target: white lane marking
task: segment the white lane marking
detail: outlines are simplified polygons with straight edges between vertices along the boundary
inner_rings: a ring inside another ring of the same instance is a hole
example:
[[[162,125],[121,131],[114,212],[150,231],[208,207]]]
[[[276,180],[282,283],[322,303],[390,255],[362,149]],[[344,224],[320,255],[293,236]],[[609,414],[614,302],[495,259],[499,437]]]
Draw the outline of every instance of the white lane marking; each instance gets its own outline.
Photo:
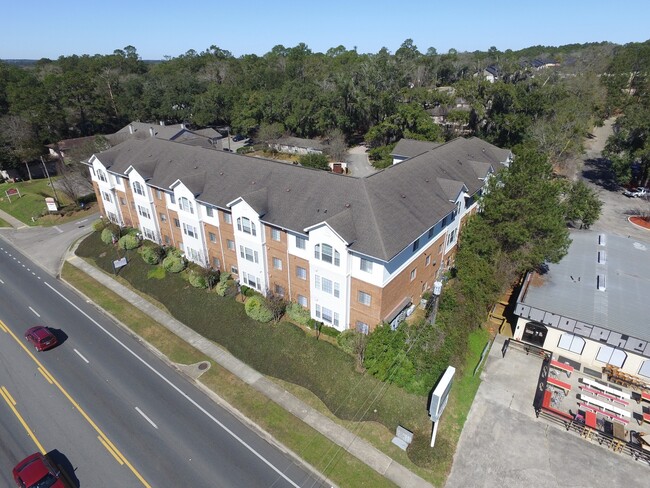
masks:
[[[58,226],[53,226],[54,230],[55,229],[60,233],[64,233],[63,229],[62,231]]]
[[[30,305],[29,308],[36,316],[40,318],[40,314],[34,310]]]
[[[34,272],[32,272],[32,275],[36,276],[36,273]]]
[[[0,284],[4,284],[4,281],[0,279]]]
[[[74,351],[80,358],[87,363],[89,363],[89,361],[75,348],[74,347]]]
[[[135,410],[146,420],[155,428],[158,429],[157,425],[138,407],[135,407]]]
[[[263,456],[236,434],[175,385],[163,375],[104,327],[87,314],[66,297],[48,283],[44,282],[48,287],[100,329],[121,346],[130,354],[153,373],[166,383],[179,394],[237,441],[259,459],[285,480],[292,486],[296,488],[301,488]]]
[[[80,221],[79,222],[79,223],[83,223],[88,221],[88,219],[84,219]]]

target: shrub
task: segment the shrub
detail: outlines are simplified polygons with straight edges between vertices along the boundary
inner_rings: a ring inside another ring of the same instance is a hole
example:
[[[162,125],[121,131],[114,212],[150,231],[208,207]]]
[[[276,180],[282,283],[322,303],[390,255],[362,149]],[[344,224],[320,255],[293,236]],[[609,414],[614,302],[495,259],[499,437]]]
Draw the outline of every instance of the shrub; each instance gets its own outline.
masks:
[[[270,322],[273,318],[273,314],[268,308],[265,301],[264,297],[258,295],[250,297],[246,302],[245,305],[245,311],[248,316],[253,319],[260,322],[265,323]]]
[[[161,246],[155,245],[144,245],[139,251],[144,261],[148,264],[152,265],[156,265],[160,263],[164,259],[165,255],[165,251]]]
[[[302,166],[325,170],[329,170],[327,155],[315,153],[311,153],[300,156],[299,162]]]
[[[337,337],[341,332],[337,329],[333,327],[323,325],[321,328],[321,333],[331,337]]]
[[[225,282],[231,280],[231,273],[226,272],[222,272],[220,275],[219,280],[221,282]]]
[[[108,227],[107,227],[102,230],[101,235],[100,237],[103,243],[108,244],[112,244],[114,235],[112,230]]]
[[[215,287],[215,291],[219,296],[226,297],[234,297],[237,292],[237,286],[235,280],[228,280],[224,281],[219,281]]]
[[[287,305],[286,312],[287,317],[292,321],[298,324],[305,326],[310,319],[310,311],[299,304],[294,302],[292,302]]]
[[[178,273],[185,269],[187,263],[184,257],[180,256],[179,252],[171,252],[163,259],[162,264],[165,270],[172,273]]]
[[[106,228],[107,224],[106,220],[102,219],[97,219],[99,220],[94,221],[92,225],[92,227],[95,232],[99,232],[104,230]]]
[[[194,271],[196,270],[191,270],[188,276],[188,280],[191,285],[196,288],[201,288],[203,289],[208,288],[208,283],[204,274],[200,272]]]
[[[118,242],[118,246],[122,249],[129,250],[137,248],[141,245],[141,241],[136,234],[130,232],[120,238]]]
[[[252,295],[256,294],[256,290],[250,287],[245,285],[241,285],[240,290],[241,294],[247,297],[254,296]]]

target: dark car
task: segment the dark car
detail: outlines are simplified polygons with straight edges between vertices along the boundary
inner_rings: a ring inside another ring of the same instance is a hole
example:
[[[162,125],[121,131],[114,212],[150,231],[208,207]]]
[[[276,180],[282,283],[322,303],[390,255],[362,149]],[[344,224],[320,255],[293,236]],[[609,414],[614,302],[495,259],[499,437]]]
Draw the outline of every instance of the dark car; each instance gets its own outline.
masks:
[[[232,140],[235,142],[238,142],[243,140],[247,138],[246,137],[240,134],[236,134],[238,135],[233,136]]]
[[[45,456],[38,452],[29,456],[15,466],[12,472],[13,476],[18,488],[66,488],[59,470],[55,468]]]
[[[54,347],[59,343],[56,337],[47,327],[39,326],[28,329],[25,333],[25,339],[32,344],[37,351],[43,351]]]

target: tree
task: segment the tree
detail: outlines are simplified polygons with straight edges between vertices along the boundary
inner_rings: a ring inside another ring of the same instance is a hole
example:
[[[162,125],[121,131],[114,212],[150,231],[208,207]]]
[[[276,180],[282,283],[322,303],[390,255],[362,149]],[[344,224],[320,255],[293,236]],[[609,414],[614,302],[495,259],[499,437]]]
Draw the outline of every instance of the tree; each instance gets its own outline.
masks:
[[[311,153],[300,156],[299,163],[303,166],[324,170],[329,170],[328,159],[326,155],[317,153]]]
[[[625,114],[617,119],[613,136],[609,138],[603,153],[612,163],[612,168],[620,184],[638,183],[643,185],[648,183],[650,176],[650,106],[632,105],[626,109]]]
[[[570,186],[566,200],[566,219],[575,225],[579,224],[580,228],[588,228],[597,221],[600,215],[602,207],[602,201],[600,201],[595,191],[590,188],[581,180],[574,183]]]
[[[332,159],[336,161],[343,161],[347,152],[347,146],[344,135],[340,129],[335,129],[328,132],[326,136],[328,143],[327,152]]]
[[[31,124],[21,116],[13,115],[9,115],[0,119],[0,131],[6,139],[7,146],[4,147],[7,152],[7,159],[14,161],[14,163],[24,163],[30,180],[32,179],[29,163],[42,153],[42,148],[36,139],[35,133]]]

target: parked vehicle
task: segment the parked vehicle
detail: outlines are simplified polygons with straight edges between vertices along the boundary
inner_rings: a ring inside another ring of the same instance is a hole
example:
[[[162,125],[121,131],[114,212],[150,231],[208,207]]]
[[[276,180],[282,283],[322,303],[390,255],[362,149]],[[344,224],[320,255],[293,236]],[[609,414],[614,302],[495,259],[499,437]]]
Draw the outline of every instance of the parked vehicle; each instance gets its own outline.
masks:
[[[246,137],[240,134],[236,134],[232,139],[234,142],[238,142],[244,140]]]
[[[641,197],[646,198],[650,195],[650,191],[648,188],[642,187],[636,187],[638,188],[629,189],[624,191],[623,194],[628,197],[635,198]]]

